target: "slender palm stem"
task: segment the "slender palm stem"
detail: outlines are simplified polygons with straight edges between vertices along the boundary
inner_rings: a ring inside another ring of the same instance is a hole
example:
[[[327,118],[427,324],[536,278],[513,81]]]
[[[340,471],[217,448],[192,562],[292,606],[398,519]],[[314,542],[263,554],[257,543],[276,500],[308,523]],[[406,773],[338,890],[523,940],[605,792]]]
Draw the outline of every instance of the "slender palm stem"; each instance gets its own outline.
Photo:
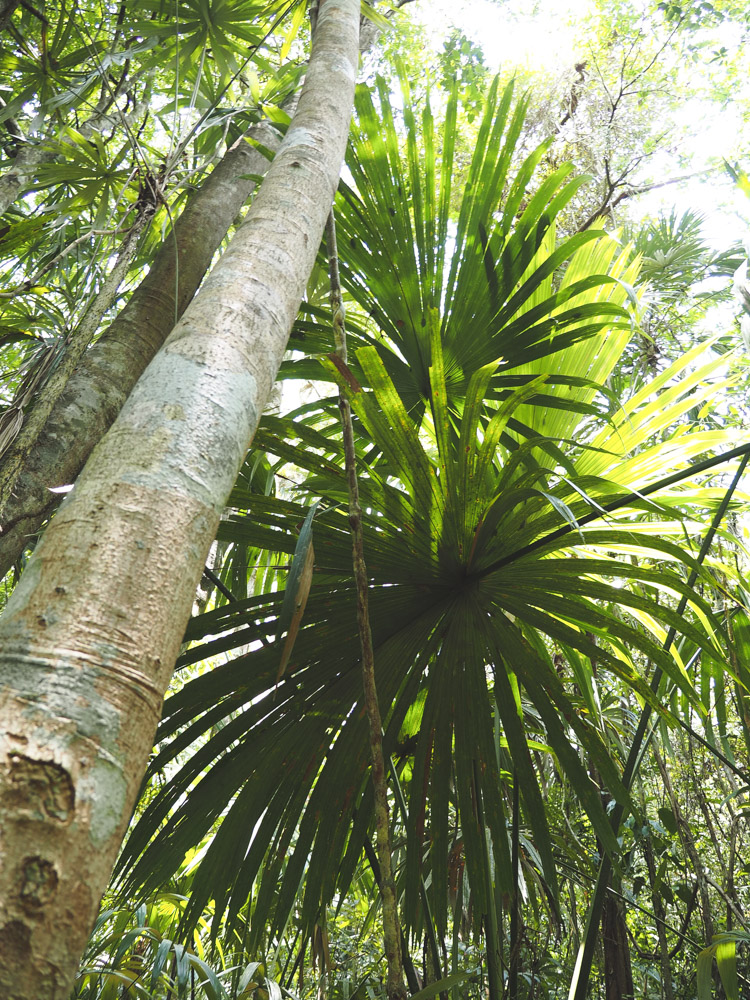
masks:
[[[368,580],[365,559],[353,430],[350,405],[342,389],[339,396],[349,500],[349,522],[352,536],[353,562],[357,594],[357,617],[362,656],[362,669],[365,703],[369,725],[372,779],[374,796],[377,851],[381,874],[380,888],[382,901],[384,940],[387,965],[387,993],[389,1000],[401,1000],[406,997],[396,890],[392,867],[392,855],[387,797],[387,782],[382,741],[382,720],[378,703],[374,669],[374,658],[368,608]],[[342,365],[347,362],[345,316],[339,273],[334,216],[331,211],[326,228],[326,239],[329,262],[330,292],[336,355]]]
[[[411,957],[408,952],[408,945],[402,929],[400,936],[404,971],[407,984],[412,993],[416,994],[420,989],[416,972]],[[381,885],[381,873],[376,853],[368,837],[364,837],[364,852],[379,890]]]

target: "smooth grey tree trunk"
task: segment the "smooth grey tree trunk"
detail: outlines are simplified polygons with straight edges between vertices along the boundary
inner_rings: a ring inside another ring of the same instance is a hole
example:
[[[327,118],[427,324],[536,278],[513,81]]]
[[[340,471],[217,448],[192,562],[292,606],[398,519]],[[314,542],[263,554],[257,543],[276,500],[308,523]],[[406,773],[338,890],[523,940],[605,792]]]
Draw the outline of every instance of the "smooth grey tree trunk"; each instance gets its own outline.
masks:
[[[137,794],[170,676],[209,546],[273,383],[319,244],[338,180],[351,112],[358,54],[359,0],[327,0],[321,3],[313,53],[297,111],[244,224],[136,386],[109,432],[92,454],[75,487],[48,528],[11,597],[0,626],[0,995],[15,1000],[65,1000]]]

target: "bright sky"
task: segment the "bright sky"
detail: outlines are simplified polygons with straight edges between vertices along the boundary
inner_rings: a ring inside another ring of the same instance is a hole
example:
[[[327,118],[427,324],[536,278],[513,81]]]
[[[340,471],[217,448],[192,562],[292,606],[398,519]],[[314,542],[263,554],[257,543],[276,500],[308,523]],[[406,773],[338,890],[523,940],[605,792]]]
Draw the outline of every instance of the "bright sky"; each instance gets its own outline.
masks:
[[[542,67],[551,75],[568,70],[586,54],[581,49],[581,21],[594,10],[592,0],[441,0],[428,0],[412,7],[414,16],[422,19],[425,31],[438,49],[454,24],[483,49],[487,63],[493,69],[509,64],[530,69]],[[722,249],[735,238],[749,243],[750,201],[717,172],[712,177],[693,180],[684,185],[664,188],[639,198],[636,211],[651,215],[675,205],[680,212],[690,208],[701,210],[706,217],[705,237]],[[717,105],[696,100],[686,101],[683,114],[688,123],[700,122],[699,134],[682,150],[695,164],[687,168],[678,165],[674,157],[662,157],[652,165],[651,172],[668,177],[702,169],[708,156],[720,163],[722,157],[734,163],[738,157],[745,169],[750,169],[750,151],[737,150],[737,138],[741,132],[743,104],[750,100],[750,95],[737,92],[736,101],[717,113]],[[730,37],[719,39],[731,47]]]
[[[536,13],[523,12],[523,8],[540,8],[542,4],[513,0],[506,4],[494,3],[490,0],[430,0],[420,11],[427,31],[438,41],[445,35],[446,29],[455,24],[483,48],[488,64],[495,69],[508,60],[519,66],[542,66],[552,71],[564,68],[576,61],[574,21],[586,15],[591,9],[590,0],[560,0],[554,3],[554,12],[548,10]],[[553,8],[549,1],[544,7]]]

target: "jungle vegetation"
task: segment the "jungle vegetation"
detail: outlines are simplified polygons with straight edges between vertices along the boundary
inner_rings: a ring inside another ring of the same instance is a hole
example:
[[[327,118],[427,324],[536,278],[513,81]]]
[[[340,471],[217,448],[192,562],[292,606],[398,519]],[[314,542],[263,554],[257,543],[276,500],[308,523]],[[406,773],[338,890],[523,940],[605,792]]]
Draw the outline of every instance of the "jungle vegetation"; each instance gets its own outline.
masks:
[[[570,65],[493,67],[458,13],[429,45],[424,0],[359,4],[356,0],[5,0],[0,5],[0,610],[1,737],[0,997],[92,1000],[198,998],[586,1000],[702,1000],[750,996],[750,610],[746,420],[750,301],[745,236],[728,206],[747,194],[746,9],[735,2],[591,0]],[[696,118],[723,113],[738,122],[732,156],[698,158]],[[667,200],[697,178],[705,183],[706,204]],[[501,0],[484,7],[501,24],[528,12]],[[707,230],[723,211],[732,222],[719,242]]]

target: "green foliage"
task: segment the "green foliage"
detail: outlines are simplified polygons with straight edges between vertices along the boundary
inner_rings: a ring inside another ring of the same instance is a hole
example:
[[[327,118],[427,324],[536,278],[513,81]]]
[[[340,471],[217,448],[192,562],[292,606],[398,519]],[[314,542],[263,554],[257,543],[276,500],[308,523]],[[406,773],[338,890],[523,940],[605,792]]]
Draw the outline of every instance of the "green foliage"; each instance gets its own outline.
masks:
[[[725,299],[741,253],[710,248],[698,213],[672,211],[633,229],[633,247],[581,221],[622,207],[649,175],[632,173],[659,149],[666,112],[683,91],[668,75],[681,59],[729,60],[705,32],[747,13],[731,3],[668,3],[646,11],[610,0],[599,36],[547,103],[490,78],[481,49],[459,28],[448,36],[435,68],[407,49],[410,72],[381,65],[383,77],[358,92],[353,138],[336,205],[351,354],[348,371],[333,366],[321,258],[280,376],[315,383],[319,398],[265,419],[229,502],[210,561],[221,590],[200,593],[158,736],[139,815],[120,863],[122,906],[102,913],[76,988],[78,998],[197,996],[275,998],[283,988],[306,997],[325,987],[334,1000],[381,996],[375,876],[361,859],[372,825],[343,462],[333,389],[342,386],[354,409],[378,682],[389,752],[399,900],[412,954],[436,940],[442,981],[416,995],[485,996],[488,953],[497,958],[495,991],[516,975],[518,1000],[567,996],[586,896],[603,851],[615,859],[614,889],[627,904],[633,966],[643,998],[661,996],[672,973],[677,995],[707,997],[714,957],[728,998],[738,995],[747,930],[733,927],[749,904],[742,856],[750,742],[750,645],[736,497],[695,588],[686,583],[731,469],[695,474],[691,465],[737,442],[730,422],[744,407],[744,375],[733,368],[735,334],[695,339],[710,304]],[[2,401],[6,406],[55,361],[110,269],[124,234],[144,209],[155,212],[123,286],[122,300],[169,233],[188,192],[253,121],[288,121],[280,105],[300,79],[305,4],[243,0],[138,0],[113,11],[95,0],[82,20],[78,5],[45,5],[46,27],[28,4],[17,8],[0,57],[4,83],[0,138],[6,175],[29,153],[39,157],[0,226]],[[651,767],[629,795],[620,777],[642,705],[656,712],[654,733],[685,796],[672,799]],[[316,569],[305,607],[294,574],[309,562],[312,510]],[[634,812],[620,831],[610,821],[617,802]],[[674,971],[658,964],[663,927]],[[648,687],[656,664],[666,679],[655,693]],[[678,810],[685,797],[694,833]],[[713,885],[694,866],[703,857]]]
[[[641,275],[666,299],[674,299],[684,294],[685,289],[702,280],[714,277],[731,277],[744,258],[740,246],[721,252],[712,251],[703,237],[705,219],[698,213],[688,211],[679,216],[674,209],[668,216],[663,216],[654,222],[643,227],[637,234],[634,241],[634,251],[641,255]]]
[[[446,40],[439,61],[441,72],[440,85],[450,93],[457,85],[460,89],[460,96],[468,121],[472,122],[483,109],[489,78],[489,74],[482,49],[476,45],[459,29],[454,28]]]
[[[280,998],[281,992],[277,982],[267,976],[263,963],[247,960],[238,947],[239,942],[227,938],[221,951],[215,950],[210,957],[206,949],[206,921],[202,920],[186,944],[174,938],[187,897],[178,893],[162,891],[133,910],[122,908],[102,909],[92,933],[71,1000],[119,1000],[123,997],[148,1000],[196,1000],[266,1000]]]
[[[700,650],[705,664],[724,661],[710,629],[711,606],[683,580],[695,561],[681,540],[723,491],[691,477],[659,489],[658,478],[725,442],[724,432],[672,430],[686,411],[717,390],[707,379],[723,365],[720,357],[695,368],[701,344],[605,420],[599,417],[603,388],[630,336],[635,269],[613,239],[595,231],[555,244],[553,219],[575,187],[564,167],[526,195],[541,153],[533,153],[512,173],[512,152],[523,122],[510,94],[492,91],[454,231],[450,219],[450,144],[436,156],[429,105],[423,114],[420,155],[416,117],[405,99],[401,135],[384,89],[380,95],[381,120],[367,95],[360,95],[350,168],[354,185],[343,187],[339,217],[342,275],[363,313],[351,334],[351,373],[327,362],[291,361],[285,370],[335,380],[348,395],[355,415],[375,657],[387,752],[393,756],[406,799],[398,880],[406,926],[415,935],[424,928],[423,884],[439,936],[461,923],[450,859],[462,856],[462,894],[475,930],[514,893],[508,793],[517,781],[524,834],[524,884],[553,920],[561,903],[559,861],[538,754],[548,755],[583,809],[583,839],[613,853],[619,847],[586,759],[618,801],[630,804],[600,707],[608,689],[635,692],[668,721],[670,711],[648,688],[645,664],[657,664],[693,712],[704,711],[684,662],[684,649]],[[163,884],[194,845],[209,836],[183,920],[189,928],[213,899],[217,934],[223,912],[232,928],[251,896],[250,948],[282,932],[293,910],[309,935],[323,907],[348,892],[372,823],[365,720],[362,711],[342,452],[331,403],[324,400],[287,417],[267,417],[255,446],[295,468],[301,495],[320,498],[315,524],[316,573],[289,665],[277,686],[283,591],[242,599],[192,619],[178,668],[189,678],[166,703],[150,775],[163,781],[130,835],[120,866],[126,893]],[[293,499],[253,496],[221,523],[220,540],[256,551],[293,554],[307,506]],[[324,346],[325,336],[311,312],[295,342]],[[678,629],[682,643],[666,653],[662,645],[668,625]],[[561,680],[559,662],[571,664],[577,688]],[[673,605],[684,595],[690,611],[678,618]]]
[[[737,966],[736,949],[739,942],[750,942],[750,934],[739,932],[733,932],[716,936],[714,943],[698,954],[697,976],[698,1000],[711,1000],[711,974],[713,961],[715,960],[727,1000],[739,1000],[739,992],[737,976]]]

